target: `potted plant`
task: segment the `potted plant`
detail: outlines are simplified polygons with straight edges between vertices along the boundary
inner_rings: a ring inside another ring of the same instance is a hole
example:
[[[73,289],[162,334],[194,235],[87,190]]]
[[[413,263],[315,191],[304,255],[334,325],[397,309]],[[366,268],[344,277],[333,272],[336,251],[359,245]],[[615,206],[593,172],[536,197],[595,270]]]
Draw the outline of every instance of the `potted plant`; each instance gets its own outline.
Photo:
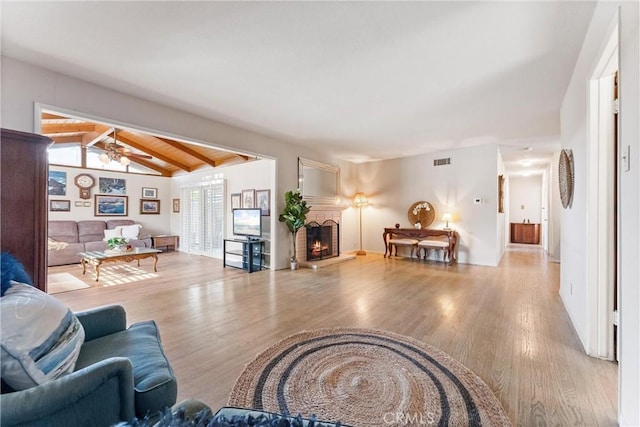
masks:
[[[292,245],[293,251],[290,259],[291,263],[291,269],[294,270],[298,268],[298,265],[296,253],[296,240],[297,232],[305,225],[306,217],[310,210],[310,208],[303,199],[299,189],[285,192],[285,207],[279,217],[279,221],[285,223],[291,233],[292,239]]]
[[[112,237],[107,240],[107,244],[110,249],[115,250],[121,250],[127,243],[126,239],[123,237]]]

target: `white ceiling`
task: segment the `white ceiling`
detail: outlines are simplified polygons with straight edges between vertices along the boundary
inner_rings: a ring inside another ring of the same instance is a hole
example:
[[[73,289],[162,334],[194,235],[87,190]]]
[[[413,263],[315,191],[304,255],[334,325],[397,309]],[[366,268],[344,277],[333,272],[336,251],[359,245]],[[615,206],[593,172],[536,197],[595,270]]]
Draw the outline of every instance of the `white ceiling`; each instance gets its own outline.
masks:
[[[344,159],[356,162],[404,156],[492,142],[501,143],[506,162],[525,157],[547,159],[550,152],[559,149],[559,109],[595,6],[594,2],[530,2],[2,2],[2,54],[204,116],[301,144],[321,144]],[[507,165],[511,171],[517,163]]]

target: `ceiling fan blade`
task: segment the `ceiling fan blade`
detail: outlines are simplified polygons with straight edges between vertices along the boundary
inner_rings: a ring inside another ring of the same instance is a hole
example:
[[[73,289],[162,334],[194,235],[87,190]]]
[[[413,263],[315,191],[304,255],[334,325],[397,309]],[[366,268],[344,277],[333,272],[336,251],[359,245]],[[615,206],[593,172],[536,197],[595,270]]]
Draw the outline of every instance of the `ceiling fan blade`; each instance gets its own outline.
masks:
[[[129,157],[135,157],[140,158],[150,159],[154,158],[150,155],[140,154],[134,153],[128,152],[130,153],[123,153],[124,156]]]

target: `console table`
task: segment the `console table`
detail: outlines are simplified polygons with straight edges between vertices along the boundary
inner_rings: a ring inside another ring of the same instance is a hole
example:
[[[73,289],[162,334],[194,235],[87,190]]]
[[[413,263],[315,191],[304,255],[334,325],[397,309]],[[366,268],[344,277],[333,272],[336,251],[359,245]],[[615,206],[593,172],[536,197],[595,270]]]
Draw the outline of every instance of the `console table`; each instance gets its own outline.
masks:
[[[454,230],[432,229],[400,228],[384,228],[383,238],[385,246],[385,257],[391,256],[392,245],[389,241],[393,238],[401,238],[421,240],[425,240],[431,237],[447,237],[448,243],[449,263],[452,263],[456,258],[456,249],[458,238],[457,232]]]

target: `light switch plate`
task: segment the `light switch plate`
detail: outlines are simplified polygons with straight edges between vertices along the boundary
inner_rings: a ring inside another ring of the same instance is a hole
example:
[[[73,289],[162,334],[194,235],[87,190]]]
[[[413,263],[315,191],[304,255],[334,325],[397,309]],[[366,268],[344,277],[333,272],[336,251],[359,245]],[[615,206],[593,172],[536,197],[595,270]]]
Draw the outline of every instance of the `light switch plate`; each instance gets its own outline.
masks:
[[[630,171],[630,146],[628,145],[624,147],[623,146],[622,155],[622,161],[623,171],[626,172]]]

